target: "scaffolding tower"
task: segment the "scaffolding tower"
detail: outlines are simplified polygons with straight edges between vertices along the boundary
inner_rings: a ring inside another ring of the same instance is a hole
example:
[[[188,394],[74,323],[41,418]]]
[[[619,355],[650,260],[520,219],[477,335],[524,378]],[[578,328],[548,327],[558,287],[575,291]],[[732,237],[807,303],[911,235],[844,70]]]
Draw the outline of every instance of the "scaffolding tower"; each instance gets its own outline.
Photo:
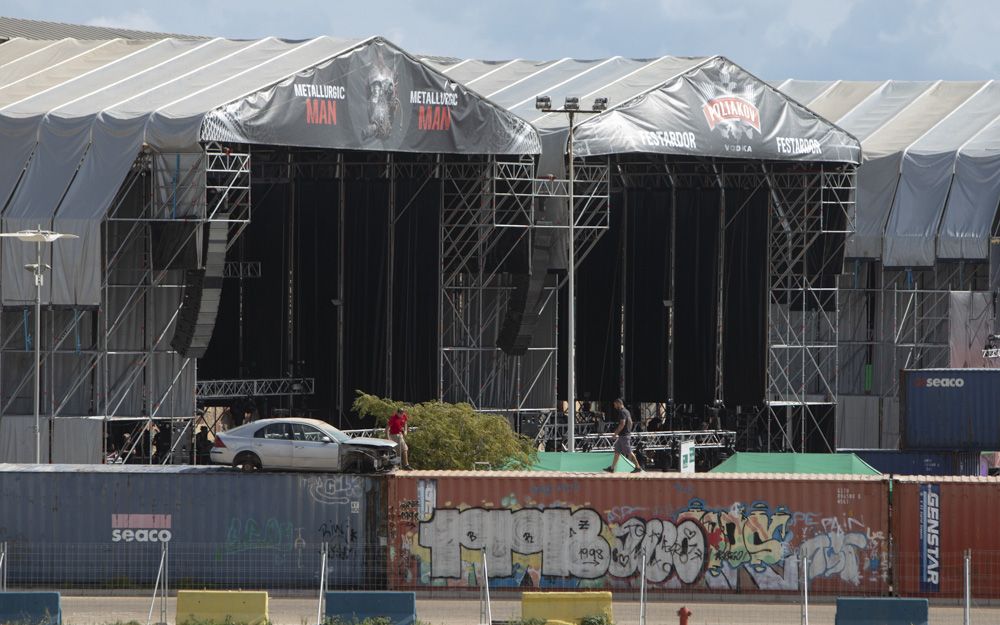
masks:
[[[716,339],[715,349],[714,400],[725,402],[723,391],[724,367],[724,325],[722,305],[724,298],[724,245],[726,227],[726,189],[766,190],[768,203],[766,346],[765,387],[762,391],[763,407],[752,414],[740,431],[740,449],[804,451],[809,447],[833,450],[834,442],[829,430],[837,402],[839,302],[836,278],[840,274],[846,236],[854,231],[856,166],[845,164],[799,164],[711,159],[688,159],[643,155],[639,157],[621,157],[615,165],[627,193],[629,188],[662,188],[672,191],[684,188],[719,189],[718,274],[714,283]],[[675,278],[672,258],[670,284],[666,394],[663,399],[674,399],[674,336],[672,322]]]
[[[547,273],[538,306],[527,313],[539,315],[531,344],[523,355],[511,355],[497,347],[497,338],[515,287],[505,267],[511,255],[521,245],[531,250],[530,237],[554,233],[554,248],[567,241],[569,226],[548,212],[544,218],[539,209],[541,201],[566,206],[572,197],[577,268],[608,227],[609,163],[578,160],[573,181],[550,177],[537,178],[534,159],[508,160],[487,157],[443,164],[441,213],[439,315],[439,399],[451,402],[468,402],[480,411],[503,413],[515,418],[548,415],[555,411],[558,356],[558,293],[566,274]],[[531,271],[545,270],[528,258]]]
[[[210,143],[199,153],[163,153],[146,149],[136,159],[102,222],[100,305],[96,307],[46,306],[43,310],[41,337],[31,336],[30,310],[6,309],[2,312],[3,341],[0,345],[0,361],[3,371],[0,392],[3,415],[31,414],[31,381],[35,370],[29,363],[35,340],[42,346],[42,412],[52,441],[71,429],[69,419],[110,420],[191,419],[195,413],[195,362],[178,354],[170,345],[182,301],[185,268],[200,261],[204,226],[213,222],[225,224],[232,242],[250,219],[250,152]]]
[[[876,259],[855,259],[847,261],[840,291],[843,303],[841,323],[845,330],[839,341],[842,373],[840,379],[839,395],[847,408],[837,419],[842,422],[850,421],[852,414],[862,414],[873,425],[857,436],[841,441],[846,448],[862,446],[896,448],[899,442],[899,372],[904,369],[951,367],[951,338],[953,324],[970,321],[954,318],[950,309],[953,297],[958,293],[965,292],[980,299],[984,313],[978,321],[980,335],[987,336],[992,320],[992,303],[989,293],[989,267],[986,261],[938,261],[933,267],[899,268],[885,267]]]

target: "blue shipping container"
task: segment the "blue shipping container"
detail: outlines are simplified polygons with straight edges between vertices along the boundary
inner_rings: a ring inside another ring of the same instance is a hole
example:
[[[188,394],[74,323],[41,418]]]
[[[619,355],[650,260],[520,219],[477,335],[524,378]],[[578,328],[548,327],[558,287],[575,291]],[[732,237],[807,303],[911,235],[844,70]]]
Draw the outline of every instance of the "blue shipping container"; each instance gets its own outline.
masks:
[[[901,373],[900,393],[902,425],[901,448],[912,450],[980,451],[985,450],[1000,450],[1000,369],[923,369],[919,370],[906,370]]]
[[[959,452],[923,451],[912,450],[906,451],[878,449],[839,449],[838,452],[853,453],[873,468],[883,474],[924,476],[953,475],[973,476],[982,474],[979,452]]]
[[[324,473],[245,473],[221,467],[118,465],[0,465],[0,542],[8,542],[9,585],[20,587],[150,587],[156,578],[163,543],[168,544],[171,585],[176,588],[237,588],[272,589],[317,587],[324,544],[328,553],[330,588],[378,587],[379,580],[365,578],[380,571],[378,560],[383,552],[386,487],[384,478]]]

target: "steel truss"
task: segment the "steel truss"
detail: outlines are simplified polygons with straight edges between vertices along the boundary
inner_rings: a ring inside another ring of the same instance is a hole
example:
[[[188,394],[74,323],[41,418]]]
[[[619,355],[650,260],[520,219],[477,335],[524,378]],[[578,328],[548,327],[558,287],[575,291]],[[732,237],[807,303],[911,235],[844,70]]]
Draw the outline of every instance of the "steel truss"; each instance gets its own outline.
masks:
[[[184,287],[184,270],[179,268],[185,249],[192,250],[199,260],[203,226],[214,221],[227,224],[231,242],[250,220],[250,185],[249,152],[211,144],[198,154],[180,154],[145,151],[135,161],[101,224],[102,255],[101,262],[100,306],[93,308],[48,307],[43,313],[43,417],[55,418],[97,415],[109,419],[193,418],[195,364],[174,352],[170,345]],[[7,361],[18,361],[29,354],[32,338],[25,331],[27,316],[5,313],[0,350]],[[3,414],[30,414],[24,395],[33,374],[33,367],[23,366],[21,376],[1,392]],[[183,230],[175,246],[165,253],[163,228],[173,227]]]
[[[253,397],[300,395],[309,395],[314,393],[315,385],[315,378],[275,378],[269,379],[205,380],[196,382],[196,392],[198,400],[215,399],[235,399]]]
[[[834,165],[745,162],[705,159],[687,160],[645,155],[618,159],[617,169],[625,188],[720,188],[720,242],[725,235],[725,189],[766,189],[768,196],[768,253],[767,359],[763,410],[750,418],[747,428],[763,449],[805,451],[809,439],[815,447],[832,450],[835,444],[822,427],[824,419],[832,419],[837,399],[839,303],[835,278],[840,273],[845,236],[854,230],[855,219],[854,196],[856,167],[849,165]],[[723,323],[721,307],[717,305],[715,399],[723,400]],[[668,397],[673,397],[673,331],[671,325],[668,350]],[[724,259],[719,259],[720,274],[715,284],[718,303],[724,300],[722,268]]]
[[[841,324],[845,331],[840,340],[841,375],[839,393],[844,396],[857,396],[873,403],[870,416],[879,420],[878,440],[868,441],[871,446],[894,447],[897,443],[899,419],[899,373],[900,369],[950,367],[950,344],[951,320],[948,314],[951,294],[957,291],[983,292],[989,290],[989,263],[966,261],[939,261],[931,268],[886,268],[873,259],[847,261],[840,291],[842,300]]]
[[[533,342],[523,356],[507,355],[495,345],[514,288],[504,266],[519,244],[530,245],[532,235],[551,228],[565,234],[569,226],[555,218],[542,219],[538,207],[542,200],[565,206],[571,194],[568,180],[536,177],[533,159],[506,161],[488,157],[442,163],[439,314],[441,330],[439,338],[439,398],[451,402],[468,402],[478,410],[508,414],[547,413],[555,409],[557,351],[556,334],[558,281],[552,276],[547,277],[539,307],[527,313],[541,316]],[[608,226],[609,168],[607,162],[582,162],[577,165],[573,193],[574,202],[576,259],[578,266]]]
[[[839,294],[835,278],[841,271],[843,247],[847,234],[854,231],[856,167],[823,165],[806,171],[787,171],[765,166],[770,194],[768,256],[768,356],[766,402],[768,449],[834,451],[836,440],[828,435],[835,420],[838,386]]]
[[[639,432],[632,432],[631,437],[631,442],[634,447],[647,451],[653,451],[677,449],[682,442],[694,442],[697,449],[732,449],[735,444],[737,432],[725,430],[704,430],[702,431]],[[599,452],[613,451],[616,438],[614,434],[590,434],[579,437],[577,444],[586,451]]]

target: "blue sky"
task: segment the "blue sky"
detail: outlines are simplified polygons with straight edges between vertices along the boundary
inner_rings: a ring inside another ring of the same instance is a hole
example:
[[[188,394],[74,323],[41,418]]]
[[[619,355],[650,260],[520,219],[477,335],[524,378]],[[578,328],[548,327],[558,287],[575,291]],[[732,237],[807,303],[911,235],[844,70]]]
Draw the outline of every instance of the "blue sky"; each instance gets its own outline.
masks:
[[[339,36],[383,35],[412,52],[493,59],[630,56],[723,54],[766,79],[982,79],[1000,77],[1000,2],[993,0],[652,0],[499,1],[465,0],[407,2],[394,0],[267,0],[171,0],[167,2],[139,2],[131,0],[0,0],[0,15],[15,17],[251,39],[271,35],[289,38],[305,38],[323,34]]]

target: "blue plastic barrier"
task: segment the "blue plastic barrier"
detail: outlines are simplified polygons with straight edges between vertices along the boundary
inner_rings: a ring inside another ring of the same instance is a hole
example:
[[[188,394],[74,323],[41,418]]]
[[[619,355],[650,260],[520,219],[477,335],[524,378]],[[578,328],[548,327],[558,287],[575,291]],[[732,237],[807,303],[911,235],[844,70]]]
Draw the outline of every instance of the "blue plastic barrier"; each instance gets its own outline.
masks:
[[[916,598],[837,598],[837,605],[835,621],[836,625],[928,625],[928,600]]]
[[[0,592],[0,623],[12,623],[29,625],[61,625],[61,609],[60,592]]]
[[[394,625],[413,625],[416,619],[415,593],[394,591],[361,592],[349,591],[332,591],[325,594],[325,615],[327,619],[338,619],[348,624],[373,617],[389,617]]]

